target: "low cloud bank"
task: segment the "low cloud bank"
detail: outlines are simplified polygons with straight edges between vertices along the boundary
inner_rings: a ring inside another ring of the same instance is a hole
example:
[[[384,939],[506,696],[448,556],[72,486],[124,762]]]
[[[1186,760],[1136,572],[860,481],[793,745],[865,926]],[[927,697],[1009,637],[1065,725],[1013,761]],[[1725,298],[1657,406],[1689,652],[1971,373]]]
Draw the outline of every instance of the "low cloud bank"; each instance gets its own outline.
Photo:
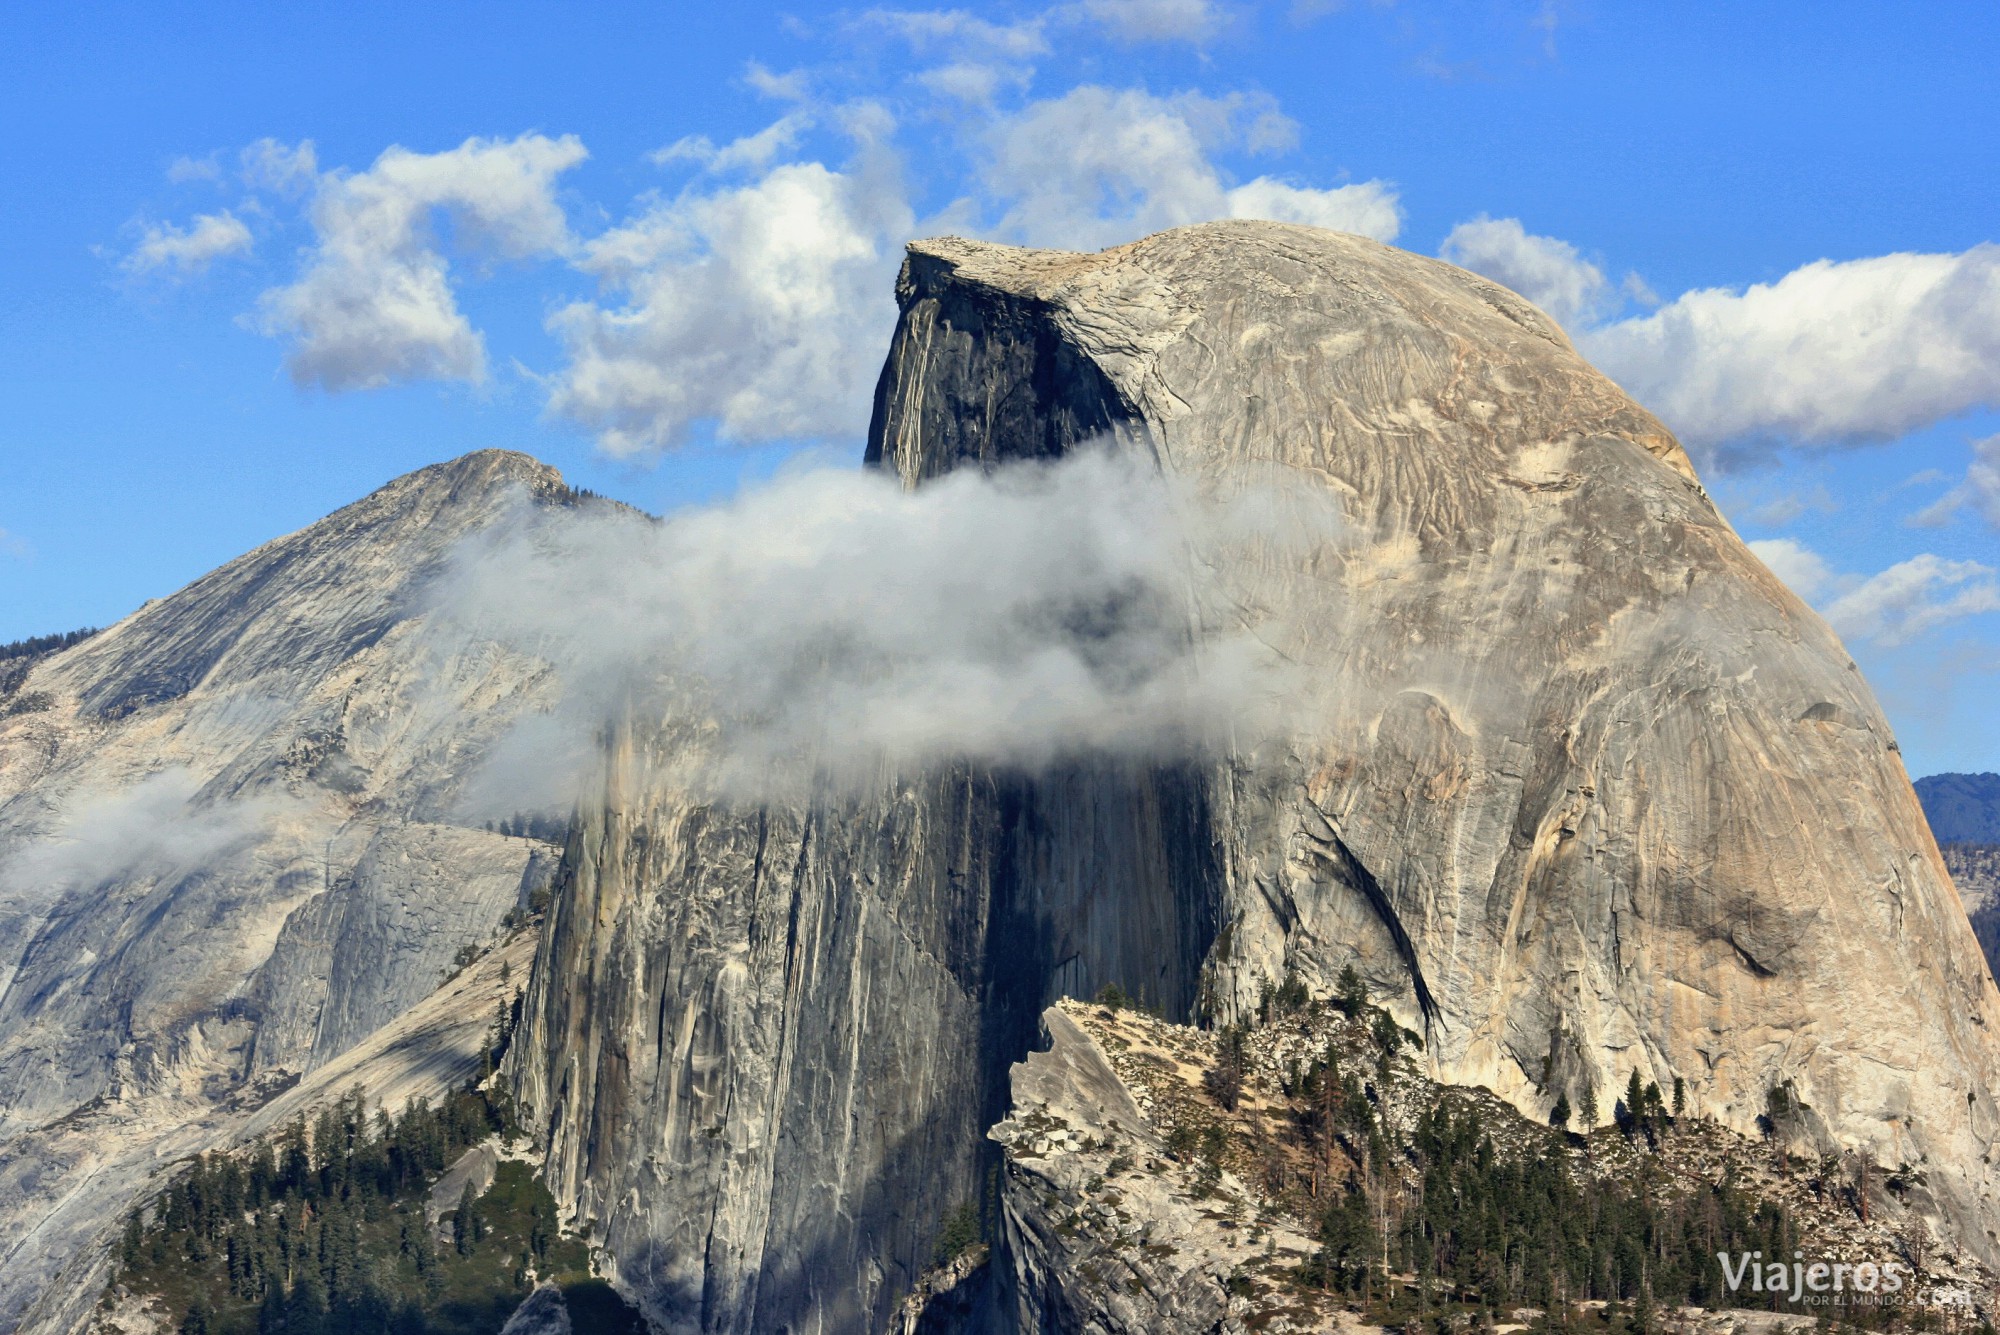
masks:
[[[909,492],[884,473],[831,468],[794,472],[728,502],[654,522],[620,510],[529,512],[467,544],[431,593],[442,624],[548,660],[565,680],[566,703],[554,714],[529,721],[491,760],[468,800],[493,811],[546,809],[570,801],[607,725],[627,709],[686,738],[687,782],[750,799],[952,758],[1027,768],[1090,752],[1134,756],[1250,742],[1270,731],[1297,683],[1272,643],[1280,628],[1231,595],[1219,555],[1247,546],[1293,562],[1338,537],[1339,520],[1326,493],[1274,477],[1239,478],[1227,496],[1201,496],[1134,457],[1091,449],[1057,463],[950,475]]]
[[[87,793],[69,804],[51,834],[12,853],[0,867],[0,889],[51,898],[59,893],[145,878],[164,881],[212,866],[221,858],[261,838],[278,805],[275,801],[240,801],[204,804],[199,800],[200,780],[185,767],[170,767],[116,791]]]

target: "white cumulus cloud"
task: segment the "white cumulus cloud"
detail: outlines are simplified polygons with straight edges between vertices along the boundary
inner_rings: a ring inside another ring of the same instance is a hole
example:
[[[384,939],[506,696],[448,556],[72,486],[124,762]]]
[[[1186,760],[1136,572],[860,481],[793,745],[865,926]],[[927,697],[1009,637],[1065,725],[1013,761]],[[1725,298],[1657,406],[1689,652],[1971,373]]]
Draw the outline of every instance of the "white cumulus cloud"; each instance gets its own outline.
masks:
[[[1260,177],[1227,192],[1230,217],[1296,223],[1367,236],[1382,241],[1393,240],[1401,229],[1401,211],[1394,186],[1375,180],[1322,189],[1295,186],[1267,177]]]
[[[472,252],[510,260],[565,252],[572,243],[563,211],[555,196],[556,178],[588,156],[578,139],[526,135],[507,141],[472,138],[453,150],[426,154],[392,146],[366,171],[357,174],[327,173],[320,178],[311,213],[316,241],[304,271],[294,283],[265,292],[261,300],[262,327],[291,342],[287,365],[295,381],[338,391],[424,378],[479,380],[485,375],[485,343],[458,307],[435,221],[448,217],[455,241]]]
[[[914,221],[889,164],[863,162],[844,172],[816,163],[787,163],[744,185],[681,194],[588,243],[579,264],[603,282],[613,300],[574,302],[551,317],[569,360],[553,383],[549,410],[593,430],[607,452],[626,456],[673,447],[697,422],[712,421],[721,437],[737,442],[858,435],[866,426],[869,385],[894,320],[893,276]]]
[[[1585,331],[1578,342],[1594,361],[1695,446],[1779,437],[1804,442],[1857,442],[1889,439],[1974,409],[2000,404],[2000,246],[1986,244],[1959,254],[1898,254],[1841,262],[1823,260],[1800,267],[1773,283],[1690,291],[1649,315]]]
[[[1585,259],[1574,245],[1553,237],[1529,234],[1518,219],[1481,216],[1454,226],[1438,252],[1444,259],[1504,285],[1536,304],[1566,327],[1600,313],[1613,292],[1601,268]]]
[[[1813,601],[1834,582],[1833,572],[1819,555],[1795,540],[1780,538],[1748,542],[1748,546],[1780,580],[1807,601]]]
[[[255,243],[248,226],[226,209],[216,214],[199,215],[185,228],[163,223],[148,226],[137,244],[121,263],[125,271],[138,275],[163,272],[178,278],[202,272],[218,259],[247,252]]]
[[[1162,97],[1138,90],[1085,85],[1056,98],[1031,103],[990,130],[982,184],[1003,209],[994,231],[1009,240],[1075,249],[1097,249],[1175,226],[1227,217],[1269,217],[1357,231],[1388,241],[1401,225],[1393,188],[1376,181],[1324,190],[1294,187],[1264,176],[1232,190],[1213,158],[1216,151],[1239,147],[1251,152],[1287,146],[1296,129],[1267,99],[1243,96],[1216,99],[1197,94]]]
[[[588,429],[615,456],[636,456],[674,448],[704,424],[734,442],[853,438],[865,429],[869,394],[894,318],[893,279],[905,241],[922,231],[954,230],[1037,244],[1090,250],[1187,222],[1259,216],[1393,238],[1400,221],[1394,189],[1376,181],[1316,190],[1266,177],[1232,186],[1213,156],[1222,149],[1264,150],[1286,146],[1295,128],[1264,98],[1159,97],[1139,91],[1089,87],[977,119],[973,196],[921,225],[888,145],[895,127],[871,104],[794,112],[766,129],[719,147],[704,139],[682,140],[664,158],[744,172],[750,179],[723,184],[704,178],[581,246],[576,264],[602,284],[599,296],[562,307],[550,320],[567,360],[550,382],[549,411]],[[854,161],[841,168],[785,158],[808,114],[842,127],[857,146]],[[977,22],[960,13],[922,16],[927,25],[949,27]],[[917,16],[877,14],[870,21],[917,27]],[[977,100],[993,90],[983,84],[963,91]]]
[[[1819,609],[1833,629],[1843,637],[1894,648],[1953,621],[2000,610],[2000,581],[1994,568],[1977,562],[1952,560],[1926,552],[1869,576],[1836,573],[1819,554],[1788,538],[1751,542],[1749,546],[1781,580]]]

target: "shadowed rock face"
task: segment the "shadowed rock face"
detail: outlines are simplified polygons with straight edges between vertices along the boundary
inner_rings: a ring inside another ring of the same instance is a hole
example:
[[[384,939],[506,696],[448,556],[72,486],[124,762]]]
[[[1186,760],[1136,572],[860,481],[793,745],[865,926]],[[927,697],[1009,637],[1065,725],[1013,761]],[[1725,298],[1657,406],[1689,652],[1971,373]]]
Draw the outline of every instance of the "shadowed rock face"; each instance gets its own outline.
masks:
[[[556,472],[522,455],[488,451],[406,476],[311,527],[263,546],[77,646],[39,662],[11,694],[33,707],[0,711],[0,1330],[43,1294],[40,1323],[55,1330],[95,1298],[92,1242],[114,1232],[131,1199],[182,1156],[221,1143],[246,1109],[339,1057],[430,994],[462,945],[486,940],[532,879],[553,871],[553,847],[476,828],[455,810],[462,787],[495,739],[554,688],[546,667],[433,625],[422,604],[424,582],[457,541],[527,504],[566,504],[572,499]],[[74,1257],[70,1278],[50,1281]]]
[[[1004,1109],[1004,1069],[1029,1047],[1042,1003],[1118,981],[1179,1014],[1243,1015],[1289,969],[1322,992],[1352,962],[1426,1040],[1439,1078],[1485,1084],[1532,1113],[1595,1089],[1602,1118],[1633,1067],[1664,1085],[1684,1076],[1695,1108],[1751,1129],[1773,1085],[1789,1080],[1829,1139],[1898,1163],[1928,1157],[1943,1223],[1991,1254],[1996,996],[1877,706],[1828,628],[1753,558],[1710,503],[1672,436],[1581,359],[1552,322],[1512,294],[1456,268],[1353,237],[1268,223],[1188,227],[1092,256],[943,240],[913,245],[898,289],[903,315],[878,390],[867,458],[915,485],[954,468],[1059,454],[1104,437],[1218,493],[1271,469],[1333,490],[1347,512],[1348,536],[1301,561],[1245,541],[1226,573],[1242,606],[1312,682],[1283,741],[1169,764],[1079,764],[1053,776],[950,772],[889,777],[870,795],[743,812],[702,805],[663,777],[696,741],[641,720],[616,745],[543,943],[517,1077],[548,1138],[557,1195],[594,1221],[624,1281],[669,1330],[855,1329],[881,1325],[922,1268],[947,1211],[981,1192],[980,1134]]]
[[[1193,1003],[1203,949],[1217,927],[1212,837],[1198,776],[1185,769],[1080,771],[1039,781],[958,770],[886,783],[875,793],[744,813],[713,809],[650,777],[674,740],[622,741],[599,809],[584,812],[549,922],[514,1052],[521,1103],[549,1136],[548,1177],[559,1198],[590,1220],[615,1261],[617,1277],[665,1330],[879,1329],[930,1263],[941,1224],[956,1207],[981,1198],[991,1157],[983,1131],[1006,1111],[1006,1065],[1032,1044],[1044,995],[1116,976],[1152,979],[1152,993],[1182,1013]]]

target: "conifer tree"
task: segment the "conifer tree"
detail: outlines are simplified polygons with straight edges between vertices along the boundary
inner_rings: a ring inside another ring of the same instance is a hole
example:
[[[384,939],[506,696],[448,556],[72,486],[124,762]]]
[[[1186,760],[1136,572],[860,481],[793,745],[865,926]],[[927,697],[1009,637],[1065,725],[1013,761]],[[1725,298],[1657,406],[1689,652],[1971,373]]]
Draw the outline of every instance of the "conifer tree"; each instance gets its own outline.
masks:
[[[284,1335],[287,1308],[285,1292],[281,1286],[274,1283],[268,1286],[258,1312],[257,1325],[258,1335]]]
[[[476,1197],[472,1181],[466,1181],[454,1219],[454,1241],[459,1255],[469,1255],[481,1236],[480,1221],[477,1214]]]
[[[1367,1003],[1368,993],[1365,984],[1351,964],[1344,966],[1337,979],[1335,1001],[1337,1008],[1350,1017],[1356,1016]]]
[[[121,1248],[120,1252],[122,1263],[129,1268],[137,1265],[142,1258],[142,1251],[144,1236],[140,1210],[135,1208],[127,1217],[121,1241]]]
[[[1244,1086],[1247,1064],[1246,1036],[1239,1026],[1230,1026],[1224,1030],[1218,1042],[1216,1060],[1204,1076],[1204,1083],[1209,1093],[1224,1110],[1233,1112],[1237,1109]]]

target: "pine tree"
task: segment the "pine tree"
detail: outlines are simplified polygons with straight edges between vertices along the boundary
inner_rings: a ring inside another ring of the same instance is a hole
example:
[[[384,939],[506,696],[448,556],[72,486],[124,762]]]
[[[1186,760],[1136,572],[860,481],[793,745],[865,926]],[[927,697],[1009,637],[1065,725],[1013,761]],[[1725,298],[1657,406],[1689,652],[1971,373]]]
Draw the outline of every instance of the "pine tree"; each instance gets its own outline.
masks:
[[[1628,1329],[1632,1335],[1651,1335],[1654,1327],[1654,1316],[1652,1296],[1650,1286],[1642,1279],[1634,1296],[1628,1322]]]
[[[125,1267],[130,1268],[138,1265],[143,1257],[144,1234],[140,1210],[135,1208],[127,1217],[121,1241],[121,1261]]]
[[[1368,994],[1365,984],[1351,964],[1344,966],[1337,980],[1335,1002],[1337,1007],[1350,1017],[1355,1016],[1367,1004]]]
[[[1560,1131],[1566,1130],[1572,1115],[1572,1110],[1566,1093],[1560,1093],[1550,1112],[1549,1119],[1550,1125]]]
[[[1204,1075],[1204,1084],[1210,1094],[1224,1110],[1233,1112],[1237,1109],[1244,1086],[1247,1064],[1246,1038],[1239,1026],[1230,1026],[1224,1030],[1218,1042],[1215,1062]]]
[[[307,1273],[293,1286],[285,1307],[284,1324],[286,1335],[325,1335],[327,1323],[327,1305],[316,1278]]]
[[[472,1181],[467,1179],[454,1218],[454,1242],[459,1255],[469,1255],[480,1238],[482,1231],[476,1205],[476,1197]]]
[[[287,1307],[286,1296],[282,1287],[274,1283],[267,1288],[258,1313],[257,1324],[258,1335],[284,1335]]]

